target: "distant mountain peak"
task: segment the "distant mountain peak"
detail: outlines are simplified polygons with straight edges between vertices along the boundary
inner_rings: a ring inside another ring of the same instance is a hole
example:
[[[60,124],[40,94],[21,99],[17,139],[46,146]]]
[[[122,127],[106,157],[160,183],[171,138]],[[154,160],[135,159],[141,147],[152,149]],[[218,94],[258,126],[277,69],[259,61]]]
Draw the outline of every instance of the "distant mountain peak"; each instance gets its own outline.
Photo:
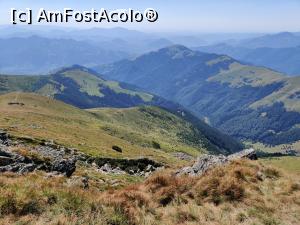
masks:
[[[99,73],[98,73],[95,71],[86,67],[76,64],[73,65],[68,67],[66,67],[62,68],[56,71],[55,74],[60,74],[71,71],[77,70],[88,73],[92,75],[94,75],[98,77],[100,76]]]
[[[159,53],[165,54],[172,57],[173,59],[178,58],[182,58],[195,55],[196,52],[182,45],[174,45],[158,50],[158,54]]]
[[[276,34],[273,36],[282,37],[294,37],[295,35],[293,33],[289,32],[283,32]]]
[[[171,45],[171,46],[164,48],[163,48],[158,51],[166,51],[175,52],[188,51],[192,51],[192,50],[188,48],[183,45]]]

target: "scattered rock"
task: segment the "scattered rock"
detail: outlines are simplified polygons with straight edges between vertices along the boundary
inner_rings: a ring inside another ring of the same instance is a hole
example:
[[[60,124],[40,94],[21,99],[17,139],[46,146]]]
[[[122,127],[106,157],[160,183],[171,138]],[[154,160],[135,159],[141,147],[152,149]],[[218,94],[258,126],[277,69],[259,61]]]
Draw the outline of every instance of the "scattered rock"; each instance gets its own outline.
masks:
[[[25,164],[19,169],[19,173],[21,174],[25,174],[31,172],[32,172],[36,169],[36,165],[32,164]]]
[[[156,168],[150,164],[146,167],[145,171],[148,172],[152,172],[156,170]]]
[[[84,177],[78,176],[72,176],[71,178],[67,180],[67,183],[66,183],[69,188],[80,187],[78,188],[88,189],[89,187],[89,178],[85,176]]]
[[[34,171],[36,167],[37,166],[33,164],[19,163],[13,163],[13,164],[5,166],[0,167],[0,172],[12,172],[22,174],[28,173]]]
[[[175,152],[177,153],[173,153],[173,156],[182,160],[189,161],[195,160],[194,159],[194,157],[186,153],[182,152]]]
[[[124,174],[127,173],[119,168],[120,167],[112,168],[112,166],[108,163],[106,163],[106,164],[102,166],[99,170],[99,172],[107,173],[116,174]]]
[[[8,152],[7,151],[7,147],[0,144],[0,156],[11,157],[12,157],[12,154]]]
[[[0,144],[4,145],[8,145],[9,143],[9,135],[5,132],[1,130],[0,131]]]
[[[0,166],[5,166],[9,165],[13,163],[13,160],[9,157],[4,156],[0,156]]]
[[[265,174],[260,171],[258,171],[256,175],[257,179],[261,181],[265,180],[266,176],[264,175]]]
[[[146,178],[150,176],[152,173],[150,172],[146,172],[144,175]]]
[[[208,170],[217,166],[224,165],[233,160],[241,159],[243,158],[247,158],[252,160],[256,160],[257,158],[256,153],[254,149],[247,149],[240,152],[227,156],[227,157],[223,155],[206,155],[206,154],[199,157],[198,158],[196,162],[190,167],[185,167],[181,169],[176,172],[176,175],[185,175],[196,176],[201,175],[207,171]]]
[[[126,173],[132,175],[141,176],[145,176],[145,173],[148,172],[152,173],[162,167],[162,165],[161,164],[154,161],[146,158],[134,159],[126,159],[104,158],[90,158],[87,162],[92,165],[96,165],[99,169],[98,170],[99,172],[116,174],[124,174]]]
[[[115,179],[114,180],[110,180],[109,182],[112,187],[115,187],[120,185],[120,181]]]
[[[83,188],[85,189],[89,189],[89,177],[86,176],[82,178]]]
[[[54,177],[64,176],[58,172],[55,171],[53,172],[46,173],[48,174],[45,176],[45,179],[51,178]]]

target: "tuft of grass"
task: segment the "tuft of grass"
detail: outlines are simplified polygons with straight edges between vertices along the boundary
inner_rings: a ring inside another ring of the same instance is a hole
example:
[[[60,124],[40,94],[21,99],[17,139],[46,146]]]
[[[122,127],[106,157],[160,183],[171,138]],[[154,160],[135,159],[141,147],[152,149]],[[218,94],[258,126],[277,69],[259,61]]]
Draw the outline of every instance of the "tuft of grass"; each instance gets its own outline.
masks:
[[[265,174],[267,178],[273,178],[275,179],[280,177],[280,172],[276,169],[271,167],[267,167],[264,171],[264,175]]]
[[[236,220],[238,221],[236,222],[242,223],[246,221],[247,219],[247,215],[244,213],[242,212],[238,214]]]
[[[2,200],[0,204],[0,215],[3,216],[11,214],[16,214],[17,212],[17,202],[15,196],[11,194],[8,194],[4,197],[6,198]]]
[[[186,222],[198,222],[199,218],[198,220],[197,215],[194,214],[188,211],[187,211],[180,209],[176,212],[176,223],[182,224]]]
[[[152,144],[153,148],[157,149],[161,149],[161,147],[159,143],[155,141],[152,141]]]

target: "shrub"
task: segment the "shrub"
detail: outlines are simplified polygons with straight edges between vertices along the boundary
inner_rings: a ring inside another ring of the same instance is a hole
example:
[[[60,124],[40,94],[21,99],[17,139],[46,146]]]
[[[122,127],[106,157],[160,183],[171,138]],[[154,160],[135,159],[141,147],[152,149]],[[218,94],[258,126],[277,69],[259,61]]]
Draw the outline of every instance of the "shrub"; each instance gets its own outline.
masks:
[[[264,173],[268,179],[269,178],[275,179],[280,177],[280,175],[279,171],[274,168],[270,167],[266,168],[264,171]]]
[[[166,206],[171,203],[174,198],[174,197],[173,193],[166,193],[166,195],[161,197],[159,200],[159,203],[163,206],[165,207]]]
[[[50,205],[56,204],[57,202],[57,196],[54,194],[51,193],[47,195],[47,203]]]
[[[62,205],[65,210],[69,213],[74,213],[78,215],[82,213],[84,206],[85,208],[86,203],[84,197],[84,196],[78,194],[78,193],[70,191],[66,192],[61,194],[63,195],[59,197],[61,198],[59,201]]]
[[[128,219],[121,208],[116,207],[115,209],[114,207],[114,212],[110,217],[107,222],[108,224],[109,225],[132,225],[133,223],[128,220]]]
[[[182,224],[188,221],[192,222],[194,221],[198,221],[198,220],[197,216],[192,214],[192,213],[181,210],[178,210],[176,213],[176,219],[178,223]]]
[[[282,224],[275,219],[271,217],[267,217],[262,219],[264,220],[262,221],[264,225],[277,225]]]
[[[146,185],[152,190],[157,190],[159,188],[168,186],[172,181],[172,178],[170,176],[166,175],[156,175],[158,176],[151,177],[146,181]]]
[[[135,224],[136,220],[138,216],[138,209],[141,208],[148,208],[150,200],[146,194],[141,191],[140,191],[134,186],[133,186],[125,189],[125,190],[113,192],[106,196],[106,201],[108,205],[114,209],[114,214],[109,223],[110,224]]]
[[[195,189],[196,193],[196,196],[198,196],[198,203],[202,199],[212,202],[217,205],[225,201],[239,201],[244,197],[245,193],[245,186],[244,182],[249,171],[239,169],[238,165],[233,165],[232,168],[227,168],[226,171],[222,168],[217,168],[211,171],[205,176],[202,177],[198,182]]]
[[[118,152],[122,153],[122,148],[118,146],[114,145],[113,147],[112,145],[112,149]]]
[[[40,203],[39,204],[38,200],[33,199],[35,200],[31,200],[23,204],[21,209],[20,210],[20,215],[24,216],[25,215],[32,214],[37,215],[41,213],[42,211],[42,207]]]
[[[159,143],[154,141],[152,141],[152,147],[155,149],[161,149],[161,147]]]
[[[289,185],[289,190],[290,192],[299,191],[300,189],[300,184],[297,183],[293,183]]]
[[[15,214],[17,211],[17,202],[14,196],[7,196],[7,198],[1,203],[0,210],[0,215],[2,216],[10,214]]]
[[[243,223],[247,218],[247,216],[243,213],[242,212],[237,215],[237,220],[239,223]]]

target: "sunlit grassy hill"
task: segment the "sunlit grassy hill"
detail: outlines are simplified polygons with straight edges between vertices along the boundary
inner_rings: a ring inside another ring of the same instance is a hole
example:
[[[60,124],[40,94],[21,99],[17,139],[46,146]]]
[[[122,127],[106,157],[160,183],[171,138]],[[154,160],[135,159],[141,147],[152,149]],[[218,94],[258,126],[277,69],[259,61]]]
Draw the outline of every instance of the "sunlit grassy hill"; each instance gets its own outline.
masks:
[[[39,139],[54,140],[59,143],[68,146],[77,148],[86,153],[96,156],[117,157],[149,157],[164,162],[170,162],[178,160],[170,153],[179,152],[185,152],[193,156],[195,156],[208,151],[213,152],[217,152],[222,149],[215,143],[210,142],[197,127],[176,115],[159,108],[150,106],[144,106],[132,108],[120,109],[111,109],[113,108],[84,110],[68,105],[62,102],[35,94],[16,92],[0,96],[0,127],[6,129],[12,134],[18,136],[27,136]],[[122,154],[111,149],[115,145],[121,147],[123,151]]]
[[[76,106],[80,108],[105,107],[130,107],[145,103],[150,103],[155,100],[153,95],[140,91],[134,89],[118,82],[104,80],[96,73],[86,68],[74,65],[75,66],[59,70],[51,75],[45,76],[11,76],[0,75],[0,93],[7,93],[15,91],[28,92],[34,92],[45,96],[54,98]]]

